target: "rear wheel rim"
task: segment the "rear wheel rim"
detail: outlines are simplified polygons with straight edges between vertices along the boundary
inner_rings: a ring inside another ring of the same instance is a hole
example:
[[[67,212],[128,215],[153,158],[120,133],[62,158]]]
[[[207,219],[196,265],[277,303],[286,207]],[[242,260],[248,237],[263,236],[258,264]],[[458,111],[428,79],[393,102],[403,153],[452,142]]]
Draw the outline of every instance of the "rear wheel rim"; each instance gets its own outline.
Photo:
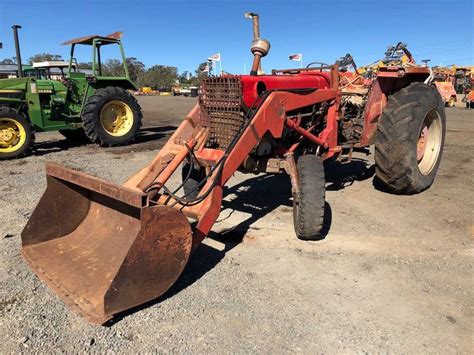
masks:
[[[442,140],[442,122],[439,114],[436,109],[432,109],[426,114],[420,129],[417,145],[417,152],[418,169],[422,175],[429,175],[438,161]]]
[[[116,137],[120,137],[125,135],[130,132],[132,128],[134,119],[133,112],[128,104],[122,101],[118,100],[111,100],[104,105],[101,110],[100,115],[100,122],[105,131],[109,134]]]
[[[26,133],[25,129],[21,123],[14,119],[10,118],[0,118],[0,153],[4,153],[4,154],[16,152],[25,144],[26,140]]]

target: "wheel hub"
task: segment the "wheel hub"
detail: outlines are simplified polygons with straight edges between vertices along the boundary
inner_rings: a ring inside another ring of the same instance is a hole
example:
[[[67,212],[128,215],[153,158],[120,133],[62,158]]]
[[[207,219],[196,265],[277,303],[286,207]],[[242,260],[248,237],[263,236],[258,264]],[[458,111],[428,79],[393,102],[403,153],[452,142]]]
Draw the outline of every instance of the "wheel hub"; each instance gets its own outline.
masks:
[[[426,144],[428,140],[429,131],[427,126],[425,125],[421,131],[420,134],[418,141],[417,148],[417,159],[419,163],[422,159],[425,153],[426,148]]]
[[[9,153],[13,152],[17,150],[25,143],[26,137],[26,133],[22,125],[14,119],[10,118],[0,118],[0,153]]]
[[[0,140],[4,143],[8,144],[12,141],[13,141],[16,136],[15,131],[11,128],[3,128],[0,132]]]
[[[442,144],[442,130],[443,132],[442,122],[438,112],[434,108],[426,114],[420,129],[420,131],[416,148],[416,152],[418,163],[418,169],[422,175],[429,175],[433,169],[437,165]]]
[[[113,136],[122,136],[129,132],[133,124],[133,114],[131,108],[125,103],[116,99],[105,104],[101,111],[100,118],[101,123],[103,127],[107,132]]]

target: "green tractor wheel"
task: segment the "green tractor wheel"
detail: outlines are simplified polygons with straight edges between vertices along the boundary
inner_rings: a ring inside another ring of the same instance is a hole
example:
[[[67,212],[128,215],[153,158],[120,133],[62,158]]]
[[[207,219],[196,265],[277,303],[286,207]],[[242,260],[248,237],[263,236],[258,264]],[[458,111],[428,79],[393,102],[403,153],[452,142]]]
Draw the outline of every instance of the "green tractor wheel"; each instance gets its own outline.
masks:
[[[34,142],[34,129],[31,122],[21,114],[9,109],[0,109],[0,160],[17,158],[28,154]]]
[[[141,109],[137,101],[130,93],[123,89],[118,87],[105,87],[97,90],[94,94],[90,96],[84,108],[84,112],[82,118],[86,134],[92,142],[100,144],[102,146],[115,146],[128,144],[138,136],[141,125],[142,116]]]

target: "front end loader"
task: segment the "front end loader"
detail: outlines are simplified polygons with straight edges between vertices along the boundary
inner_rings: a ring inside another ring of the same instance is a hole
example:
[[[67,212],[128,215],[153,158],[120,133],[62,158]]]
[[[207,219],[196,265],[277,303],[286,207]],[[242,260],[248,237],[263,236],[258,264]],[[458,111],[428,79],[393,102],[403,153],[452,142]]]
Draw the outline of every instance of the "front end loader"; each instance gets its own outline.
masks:
[[[295,233],[301,240],[319,240],[324,226],[325,180],[323,161],[329,159],[338,160],[353,148],[367,146],[376,141],[377,159],[381,160],[380,179],[395,193],[417,193],[432,184],[440,160],[444,135],[444,106],[432,87],[422,82],[429,77],[429,70],[414,66],[390,66],[380,72],[370,86],[353,80],[341,87],[343,79],[337,65],[320,65],[308,68],[275,70],[269,75],[258,75],[262,57],[268,54],[270,43],[258,35],[252,42],[251,50],[254,56],[251,75],[227,75],[203,79],[198,102],[151,163],[131,177],[121,186],[57,165],[47,165],[47,189],[22,233],[22,254],[33,270],[69,306],[92,323],[102,324],[120,312],[158,297],[168,290],[182,272],[191,253],[208,234],[220,213],[225,185],[237,170],[249,173],[288,173],[292,188]],[[182,183],[173,189],[169,184],[170,176],[182,170]],[[397,102],[404,103],[403,118],[395,110]],[[402,128],[389,128],[398,119]],[[406,101],[414,98],[420,101],[419,106]]]

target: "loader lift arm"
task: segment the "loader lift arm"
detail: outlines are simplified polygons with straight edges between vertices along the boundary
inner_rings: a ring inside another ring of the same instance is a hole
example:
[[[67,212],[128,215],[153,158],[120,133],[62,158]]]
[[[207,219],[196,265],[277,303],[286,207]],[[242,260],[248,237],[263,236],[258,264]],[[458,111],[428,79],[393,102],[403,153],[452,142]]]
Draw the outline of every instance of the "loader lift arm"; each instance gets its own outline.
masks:
[[[337,139],[337,125],[340,91],[338,87],[338,68],[333,66],[329,75],[318,73],[331,82],[328,87],[300,90],[272,89],[262,92],[248,110],[242,124],[226,149],[206,147],[211,128],[202,123],[203,113],[199,103],[195,106],[151,163],[132,176],[122,187],[85,174],[57,166],[47,166],[48,187],[22,234],[22,253],[32,268],[68,305],[92,323],[102,324],[120,312],[158,297],[168,290],[184,269],[190,254],[208,234],[219,215],[223,196],[223,187],[266,133],[280,139],[284,130],[293,130],[300,138],[288,151],[288,169],[293,184],[297,179],[291,155],[301,141],[308,140],[330,152],[326,147],[333,146]],[[191,154],[199,165],[207,167],[208,173],[196,198],[191,200],[177,196],[166,187],[169,178]],[[287,113],[323,102],[327,103],[326,129],[320,134],[311,131],[312,127],[301,127],[298,119],[287,117]],[[186,218],[198,220],[193,231]],[[50,211],[59,211],[55,219],[48,218]]]
[[[275,138],[280,138],[285,127],[291,128],[316,144],[325,147],[337,139],[337,129],[336,125],[339,99],[337,66],[332,66],[331,73],[333,87],[326,89],[320,89],[304,95],[294,92],[282,90],[266,92],[261,98],[261,103],[256,112],[245,123],[241,134],[235,137],[234,142],[226,151],[204,148],[204,144],[207,137],[205,128],[199,124],[199,117],[200,109],[198,104],[190,113],[150,165],[125,183],[126,187],[147,192],[147,186],[164,186],[169,177],[181,164],[188,155],[190,148],[200,147],[192,153],[200,165],[212,165],[212,171],[198,196],[199,203],[190,203],[182,202],[165,193],[158,195],[155,190],[150,196],[151,200],[160,205],[168,205],[179,209],[186,217],[199,220],[193,235],[193,249],[197,246],[207,235],[218,217],[223,195],[223,187],[264,135],[268,132]],[[332,129],[325,130],[322,136],[317,136],[298,126],[294,120],[286,118],[286,112],[292,111],[319,103],[332,101],[327,118],[328,125],[333,125]],[[209,192],[207,196],[201,198],[205,192]],[[169,162],[165,166],[162,162]]]

